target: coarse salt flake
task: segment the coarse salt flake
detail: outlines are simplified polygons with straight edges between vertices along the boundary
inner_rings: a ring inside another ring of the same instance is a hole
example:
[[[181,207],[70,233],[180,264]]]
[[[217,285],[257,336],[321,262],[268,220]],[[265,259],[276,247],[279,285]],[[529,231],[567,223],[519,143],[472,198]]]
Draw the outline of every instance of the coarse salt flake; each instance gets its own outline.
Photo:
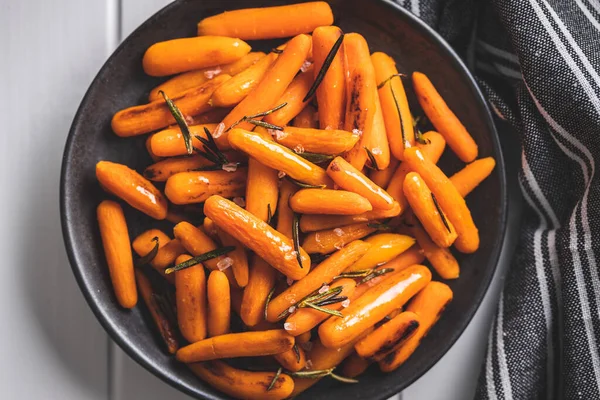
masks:
[[[301,154],[305,152],[304,147],[300,144],[298,144],[294,149],[294,150],[297,154]]]
[[[234,203],[240,207],[245,207],[245,199],[241,197],[235,197],[232,199]]]
[[[288,331],[291,330],[295,329],[295,324],[287,322],[285,323],[284,324],[284,329]]]
[[[286,175],[287,174],[283,171],[279,171],[278,174],[278,176],[280,179],[285,177]]]
[[[305,364],[305,369],[311,369],[313,365],[312,360],[307,360]],[[309,343],[311,348],[312,348],[312,344],[311,342],[307,342],[302,345],[303,349],[304,349],[305,346],[303,345],[309,345]],[[306,349],[305,349],[305,350],[309,351]]]
[[[344,231],[340,228],[335,228],[333,232],[338,236],[342,236],[344,233]]]
[[[334,244],[334,247],[339,250],[343,248],[344,247],[344,243],[342,242],[338,242]]]
[[[329,286],[328,285],[324,285],[319,289],[318,293],[321,294],[322,294],[328,291],[329,290]]]
[[[286,136],[286,133],[280,130],[274,129],[268,129],[268,133],[272,136],[273,136],[278,140],[280,140]]]
[[[233,264],[233,259],[229,257],[225,257],[217,263],[217,269],[218,267],[219,271],[223,271],[232,266]]]
[[[341,303],[342,307],[346,308],[347,307],[350,305],[350,299],[347,299],[345,300]]]
[[[223,133],[225,128],[225,124],[222,122],[216,126],[216,127],[213,133],[212,134],[213,138],[219,138]]]
[[[216,76],[222,72],[222,70],[220,66],[216,66],[215,68],[207,70],[204,72],[204,76],[208,79],[212,79]]]
[[[288,308],[288,311],[290,314],[295,312],[296,311],[296,307],[294,306],[292,306]]]
[[[294,283],[294,280],[288,277],[286,280],[287,285],[290,286]]]
[[[236,163],[227,163],[222,165],[222,169],[225,171],[230,172],[234,172],[237,170],[238,166],[238,164]]]
[[[307,60],[306,59],[300,68],[300,69],[302,72],[306,72],[310,67],[312,64],[313,63]]]
[[[352,130],[352,133],[355,135],[361,136],[362,135],[362,131],[358,129],[356,129],[356,128]]]
[[[371,154],[377,155],[381,155],[382,153],[382,152],[381,148],[375,147],[377,148],[373,148],[371,152],[373,153]]]

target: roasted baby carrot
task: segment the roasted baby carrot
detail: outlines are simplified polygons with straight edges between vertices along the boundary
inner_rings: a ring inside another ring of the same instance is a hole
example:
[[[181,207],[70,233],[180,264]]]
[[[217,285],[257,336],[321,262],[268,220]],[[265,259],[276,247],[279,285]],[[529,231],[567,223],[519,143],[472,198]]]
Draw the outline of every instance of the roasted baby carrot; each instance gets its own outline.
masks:
[[[276,230],[292,240],[294,234],[292,233],[293,227],[294,213],[289,205],[289,201],[292,195],[298,190],[298,186],[287,180],[283,180],[279,189],[278,212]]]
[[[127,108],[117,112],[113,117],[111,123],[112,129],[118,136],[125,137],[140,135],[177,123],[168,108],[163,98],[143,105]],[[223,74],[199,86],[187,90],[172,99],[181,112],[184,116],[200,114],[209,110],[211,107],[209,100],[214,90],[231,77],[229,75]]]
[[[127,202],[129,205],[154,218],[160,220],[165,218],[167,213],[167,201],[159,190],[150,182],[135,171],[125,165],[106,161],[101,161],[96,164],[96,176],[101,185],[111,193]]]
[[[342,45],[333,59],[316,92],[317,102],[319,106],[319,124],[322,129],[332,130],[341,129],[344,125],[344,121],[346,102],[346,87],[344,69],[344,48]],[[343,32],[338,27],[332,26],[322,26],[315,29],[313,33],[313,47],[314,69],[315,78],[321,70],[324,62],[334,45]]]
[[[154,162],[157,162],[163,159],[152,152],[151,143],[151,141],[153,134],[152,134],[148,136],[145,142],[146,151],[147,150],[149,155]]]
[[[420,265],[414,265],[397,274],[392,275],[367,291],[360,297],[350,303],[349,307],[345,309],[342,318],[330,318],[319,327],[319,336],[324,346],[334,348],[342,346],[351,342],[358,337],[368,328],[373,326],[393,310],[404,305],[407,301],[429,283],[431,279],[431,273],[427,267]]]
[[[478,151],[477,145],[469,133],[464,126],[448,106],[429,79],[425,74],[418,72],[412,74],[414,91],[420,104],[428,118],[439,133],[443,135],[449,146],[463,162],[471,162],[477,157]]]
[[[356,240],[332,255],[317,266],[305,277],[294,283],[282,293],[276,297],[272,299],[267,308],[267,320],[271,322],[275,322],[281,318],[279,314],[296,304],[304,297],[317,290],[325,283],[331,282],[333,278],[350,266],[366,253],[370,245],[360,240]]]
[[[284,107],[268,115],[263,120],[268,123],[280,126],[285,126],[304,109],[309,99],[305,102],[303,100],[313,84],[313,69],[311,66],[310,68],[296,76],[276,104],[287,104]]]
[[[175,272],[176,301],[177,309],[177,316],[179,329],[183,337],[189,342],[193,343],[205,339],[207,332],[206,299],[206,279],[203,264],[198,264],[191,267]],[[176,265],[189,260],[191,256],[184,254],[176,258]]]
[[[190,156],[170,157],[159,161],[147,167],[143,172],[143,176],[149,180],[157,182],[165,182],[171,176],[181,172],[188,172],[203,169],[209,169],[214,166],[214,164],[201,155],[195,154]],[[245,161],[246,156],[236,152],[225,152],[224,154],[231,163]]]
[[[266,55],[261,52],[251,52],[237,60],[228,64],[195,70],[183,73],[174,77],[159,85],[150,91],[149,98],[150,102],[162,99],[161,91],[165,92],[170,98],[174,98],[182,92],[186,90],[200,85],[220,74],[225,74],[233,76],[241,72],[257,62]]]
[[[195,125],[210,124],[217,124],[221,122],[225,116],[231,112],[231,108],[224,108],[216,107],[210,109],[207,111],[197,115],[190,116],[186,116],[186,120],[189,126]],[[226,139],[224,142],[227,143]]]
[[[168,178],[165,187],[165,194],[170,201],[175,204],[184,204],[201,203],[214,194],[229,198],[243,196],[245,192],[248,173],[248,168],[238,168],[232,172],[222,170],[214,171],[194,171],[178,173]]]
[[[283,373],[279,375],[272,386],[271,385],[275,377],[275,372],[261,372],[247,371],[234,368],[221,361],[216,360],[210,362],[187,364],[193,373],[212,386],[224,393],[237,399],[248,400],[281,400],[289,397],[294,388],[294,383],[292,379],[289,375]]]
[[[369,211],[373,208],[370,203],[365,197],[353,192],[342,190],[318,189],[302,189],[295,193],[290,199],[290,206],[295,212],[305,214],[321,214],[350,215],[363,213]]]
[[[333,15],[330,6],[325,2],[310,2],[281,6],[243,9],[226,12],[205,18],[198,23],[198,35],[215,35],[237,37],[246,40],[253,40],[283,38],[312,32],[316,27],[333,24]]]
[[[243,288],[248,284],[249,274],[248,260],[245,248],[239,241],[227,233],[215,226],[216,234],[223,246],[232,246],[236,248],[227,255],[232,261],[231,267],[235,281],[239,287]],[[204,221],[206,226],[206,221],[213,221],[206,217]]]
[[[318,115],[316,110],[311,104],[307,104],[300,113],[296,116],[292,122],[292,126],[300,128],[310,128],[314,129],[319,127],[318,120]]]
[[[217,249],[217,245],[205,232],[191,224],[185,221],[178,224],[173,228],[174,236],[179,239],[184,248],[191,254],[194,256],[198,256],[205,253],[213,251]],[[220,256],[206,261],[204,264],[211,270],[219,269],[218,263],[226,257]]]
[[[271,227],[265,222],[259,219],[234,203],[219,196],[212,196],[205,201],[204,212],[210,218],[222,229],[237,239],[243,244],[285,275],[290,278],[295,280],[303,278],[307,274],[310,267],[310,259],[308,255],[301,247],[295,250],[292,241]]]
[[[405,311],[385,323],[366,336],[355,344],[355,350],[359,356],[370,361],[379,361],[392,351],[395,346],[411,337],[415,333],[419,326],[420,317],[413,312]]]
[[[152,152],[156,155],[162,157],[187,156],[187,152],[183,135],[179,127],[170,127],[153,134],[150,143]],[[202,143],[194,136],[198,135],[206,138],[205,128],[211,132],[215,131],[217,124],[203,124],[199,125],[190,125],[189,129],[192,140],[193,147],[202,149]],[[221,150],[231,148],[228,142],[223,143],[223,141],[216,137],[215,141]]]
[[[491,157],[476,160],[466,166],[461,170],[454,174],[450,179],[453,184],[457,189],[461,196],[465,197],[491,174],[495,166],[495,160]]]
[[[347,244],[355,240],[360,239],[376,231],[376,227],[372,227],[367,223],[363,223],[359,224],[355,224],[333,229],[314,232],[309,233],[305,238],[301,246],[310,254],[315,253],[328,254],[342,248]]]
[[[464,200],[456,188],[439,167],[438,167],[430,160],[426,158],[418,148],[414,147],[406,150],[404,160],[411,169],[419,174],[435,196],[440,206],[446,214],[448,221],[452,223],[458,235],[455,245],[458,250],[464,253],[471,253],[477,250],[479,246],[479,234]]]
[[[448,248],[441,247],[434,243],[426,232],[419,226],[415,224],[410,230],[411,233],[415,238],[422,249],[424,254],[440,277],[444,279],[455,279],[459,277],[460,271],[459,264]]]
[[[415,215],[419,220],[433,241],[440,247],[450,247],[455,240],[457,235],[453,225],[448,219],[445,213],[440,206],[436,198],[419,174],[412,172],[407,174],[404,182],[403,189],[405,195]]]
[[[108,200],[103,200],[97,208],[97,217],[104,250],[114,291],[118,302],[123,308],[133,308],[137,302],[137,293],[132,256],[127,225],[125,219],[121,206],[116,202]]]
[[[279,190],[279,182],[278,171],[262,164],[254,158],[248,159],[248,169],[245,198],[246,205],[245,209],[263,221],[267,221],[270,208],[271,216],[275,213],[277,206]]]
[[[208,336],[212,337],[226,334],[230,332],[230,286],[227,276],[221,271],[215,270],[210,273],[207,284],[208,313],[207,324]]]
[[[382,188],[387,187],[391,180],[393,175],[398,167],[399,161],[395,158],[391,158],[388,168],[381,170],[371,170],[369,174],[369,178],[378,186]]]
[[[302,370],[306,364],[306,355],[303,349],[299,347],[297,347],[290,350],[281,353],[274,356],[275,359],[286,371],[295,372]]]
[[[351,271],[368,270],[388,262],[392,260],[412,246],[416,242],[413,238],[409,236],[393,233],[379,233],[364,240],[372,246],[367,253],[351,267],[346,270],[347,272]]]
[[[283,51],[257,86],[222,120],[227,130],[235,123],[244,117],[269,110],[275,106],[277,101],[283,94],[299,70],[306,58],[312,43],[310,36],[306,35],[298,35],[289,41]],[[238,128],[251,129],[253,125],[247,122],[243,122],[238,125]]]
[[[395,158],[402,160],[406,141],[412,147],[415,142],[413,123],[408,102],[402,79],[399,75],[395,65],[395,61],[385,53],[377,52],[371,55],[371,59],[375,70],[378,87],[378,92],[386,128],[390,149]]]
[[[243,292],[243,297],[239,314],[243,321],[247,326],[252,327],[264,320],[265,308],[266,301],[269,293],[275,284],[277,271],[258,256],[254,255],[249,272],[249,281]]]
[[[287,148],[263,137],[259,134],[236,128],[229,131],[229,140],[231,145],[236,149],[242,151],[263,164],[275,170],[282,171],[294,179],[312,185],[331,185],[331,181],[325,172],[322,168],[306,160]]]
[[[150,263],[161,275],[171,283],[174,283],[174,275],[167,275],[163,272],[165,267],[157,268],[155,261],[157,258],[161,249],[165,247],[171,240],[165,233],[157,229],[150,229],[137,236],[132,243],[132,248],[140,257],[144,257],[152,251],[157,244],[158,246],[158,251]],[[179,254],[174,255],[171,262],[174,261],[177,255],[183,254],[184,250],[180,245],[181,252],[180,250]],[[164,255],[160,256],[164,258]],[[157,241],[153,240],[156,238]]]
[[[375,94],[375,102],[376,110],[374,115],[370,138],[366,145],[366,146],[370,153],[369,158],[372,159],[368,164],[371,169],[386,169],[390,163],[390,151],[386,129],[379,97]],[[376,163],[372,163],[374,159]]]
[[[343,363],[341,369],[341,375],[348,378],[354,378],[358,376],[364,372],[369,366],[370,362],[361,357],[357,354],[353,352]]]
[[[389,210],[373,210],[360,214],[344,216],[330,215],[332,216],[316,215],[312,215],[308,214],[304,215],[300,218],[300,229],[304,232],[310,232],[324,230],[338,227],[343,228],[344,226],[381,219],[391,218],[399,215],[401,211],[399,204],[394,201],[394,206]]]
[[[336,155],[350,150],[355,146],[359,139],[359,135],[351,132],[336,129],[328,130],[292,127],[288,126],[282,131],[275,132],[274,138],[277,142],[300,153],[304,151],[322,154],[327,154]]]
[[[381,370],[385,372],[393,371],[406,361],[418,346],[424,336],[425,337],[433,325],[436,323],[447,304],[452,300],[453,296],[452,290],[445,284],[438,282],[430,282],[421,292],[417,294],[407,307],[407,311],[412,312],[418,315],[420,324],[416,332],[407,340],[401,343],[390,353],[383,358],[379,363]]]

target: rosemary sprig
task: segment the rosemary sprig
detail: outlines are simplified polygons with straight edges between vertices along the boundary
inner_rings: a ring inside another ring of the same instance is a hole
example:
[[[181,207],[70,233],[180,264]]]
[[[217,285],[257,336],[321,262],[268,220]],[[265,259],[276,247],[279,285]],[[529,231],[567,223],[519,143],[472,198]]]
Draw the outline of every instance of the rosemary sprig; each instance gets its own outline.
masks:
[[[373,273],[374,269],[369,269],[359,270],[348,272],[344,272],[339,275],[335,276],[333,279],[335,280],[345,278],[362,278],[367,276],[372,273]]]
[[[214,165],[210,165],[196,168],[189,170],[192,171],[217,171],[222,170],[223,166],[222,164],[212,164]],[[247,166],[247,164],[245,163],[237,162],[231,164],[235,164],[238,168]]]
[[[418,125],[422,123],[422,121],[426,119],[420,116],[415,117],[417,118],[413,118],[413,125],[415,133],[415,141],[420,144],[429,144],[431,140],[423,138],[423,134],[419,128],[418,129]]]
[[[273,287],[269,292],[266,299],[264,310],[264,317],[266,321],[267,319],[267,314],[268,306],[273,295],[275,291],[276,287],[277,286],[273,286]]]
[[[296,154],[305,159],[315,164],[318,164],[330,161],[335,157],[332,155],[322,154],[318,153],[304,152],[300,153],[296,152]]]
[[[441,209],[435,196],[433,192],[432,191],[431,195],[434,205],[444,225],[449,233],[451,233],[451,229],[447,220],[446,219],[445,215]]]
[[[297,363],[300,363],[301,359],[300,352],[297,344],[294,344],[294,346],[292,348],[296,356]]]
[[[164,91],[160,90],[159,92],[163,97],[171,114],[176,121],[182,133],[186,149],[187,154],[190,155],[193,153],[193,148],[191,135],[186,121],[183,115],[179,109],[172,100],[168,97]]]
[[[300,268],[303,268],[302,261],[301,253],[300,252],[299,229],[299,214],[295,213],[293,215],[292,233],[294,249],[298,263],[299,263]]]
[[[375,278],[394,271],[394,269],[392,268],[384,268],[382,269],[373,271],[372,273],[364,277],[358,284],[363,284]]]
[[[249,119],[245,121],[256,126],[262,127],[268,129],[278,130],[283,131],[284,127],[277,125],[271,124],[263,121],[261,120]]]
[[[274,386],[279,377],[282,372],[282,368],[280,367],[275,374],[273,379],[270,384],[266,390],[267,392],[273,389]]]
[[[371,151],[370,149],[365,146],[364,148],[367,153],[367,155],[371,164],[369,167],[374,170],[379,171],[379,168],[375,157]]]
[[[314,185],[301,182],[293,178],[288,175],[286,175],[286,179],[287,179],[298,186],[302,188],[313,188],[322,189],[326,188],[326,185]]]
[[[390,83],[390,89],[395,105],[399,120],[399,122],[401,133],[402,142],[405,147],[406,147],[406,136],[404,128],[402,113],[401,113],[399,104],[395,93],[393,89],[393,87]]]
[[[319,306],[310,302],[305,302],[306,306],[325,313],[337,316],[338,317],[342,317],[342,315],[339,311],[335,310],[326,309]],[[335,303],[331,302],[330,302],[325,305],[333,304]],[[346,298],[344,298],[342,301],[346,300]]]
[[[172,267],[165,269],[165,274],[170,274],[174,272],[182,270],[193,266],[205,261],[221,256],[230,252],[234,250],[236,246],[227,246],[225,247],[219,248],[192,258],[182,263],[176,265]]]
[[[269,202],[267,205],[267,219],[266,223],[270,225],[272,220],[273,216],[271,205]]]
[[[307,371],[289,372],[287,374],[293,377],[311,379],[320,379],[324,377],[328,376],[341,382],[348,383],[358,383],[359,381],[355,379],[350,378],[341,376],[333,373],[335,368],[336,367],[322,370]]]
[[[391,81],[394,77],[399,77],[401,78],[406,76],[406,75],[401,73],[397,73],[390,76],[377,85],[377,89],[381,89],[386,84]]]
[[[338,311],[323,308],[324,306],[341,302],[348,298],[344,296],[338,297],[342,290],[341,286],[330,289],[322,293],[319,293],[320,289],[328,284],[323,283],[320,288],[312,292],[295,304],[296,309],[310,307],[331,315],[341,316]],[[278,320],[285,318],[292,313],[287,309],[278,315]]]
[[[332,63],[337,53],[343,42],[344,36],[343,31],[340,36],[336,41],[325,59],[321,68],[315,79],[313,84],[306,95],[303,99],[303,103],[304,102],[308,101],[315,93],[317,89],[321,83]]]
[[[249,122],[249,120],[255,120],[256,118],[260,118],[268,115],[282,108],[287,105],[287,101],[269,110],[255,114],[246,116],[244,116],[239,120],[235,122],[229,127],[225,130],[226,133],[236,126],[243,122]]]
[[[155,243],[152,249],[145,255],[137,260],[135,264],[136,267],[140,267],[145,265],[151,262],[156,256],[158,252],[159,248],[159,238],[156,236],[151,239],[151,241],[155,242]]]
[[[351,378],[345,377],[335,374],[333,372],[329,374],[330,377],[341,382],[348,383],[359,383],[359,381],[355,379]]]

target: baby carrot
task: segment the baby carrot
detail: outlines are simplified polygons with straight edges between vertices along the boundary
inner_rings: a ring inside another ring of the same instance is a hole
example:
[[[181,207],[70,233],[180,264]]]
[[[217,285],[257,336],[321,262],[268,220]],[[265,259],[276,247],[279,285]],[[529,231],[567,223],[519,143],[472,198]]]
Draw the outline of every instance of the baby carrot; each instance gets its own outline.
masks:
[[[122,209],[118,203],[108,200],[103,200],[97,208],[97,217],[104,250],[114,291],[118,302],[123,308],[133,308],[137,302],[137,292],[128,230]]]
[[[149,155],[154,162],[157,162],[163,159],[152,152],[151,143],[151,141],[153,134],[152,134],[148,136],[145,142],[146,151],[147,150]]]
[[[409,236],[393,233],[379,233],[364,240],[372,246],[370,248],[365,255],[352,266],[346,270],[346,272],[372,269],[377,266],[389,262],[408,249],[415,243],[415,240]]]
[[[310,36],[306,35],[298,35],[289,41],[282,53],[278,57],[271,68],[265,75],[258,85],[222,120],[227,130],[231,125],[240,120],[245,116],[267,111],[277,105],[276,102],[283,94],[295,76],[305,60],[312,43]],[[248,129],[252,129],[252,124],[247,122],[243,122],[238,125],[239,128]]]
[[[287,148],[263,137],[261,135],[241,129],[232,129],[229,133],[229,140],[232,147],[244,152],[261,163],[275,170],[282,171],[294,179],[312,185],[331,185],[331,181],[325,172],[322,168],[306,160]]]
[[[310,128],[314,129],[319,127],[318,120],[318,115],[316,110],[311,104],[307,104],[293,120],[292,123],[293,126],[299,128]]]
[[[215,35],[237,37],[246,40],[253,40],[283,38],[312,32],[316,27],[333,24],[333,16],[331,8],[326,2],[319,1],[291,5],[268,7],[242,9],[226,12],[205,18],[198,23],[198,35]]]
[[[319,214],[351,215],[371,211],[372,207],[368,200],[362,196],[353,192],[341,190],[319,189],[302,189],[295,193],[290,199],[290,206],[296,213]]]
[[[279,375],[272,386],[271,385],[275,377],[275,372],[262,372],[248,371],[234,368],[221,361],[216,360],[210,362],[187,364],[193,373],[218,390],[236,399],[251,400],[281,400],[289,397],[294,388],[294,383],[292,379],[289,375],[282,373]]]
[[[415,143],[414,132],[411,114],[406,94],[401,77],[397,76],[398,72],[395,65],[395,61],[385,53],[377,52],[371,55],[371,59],[376,73],[377,84],[379,85],[378,92],[384,119],[391,152],[397,159],[402,160],[405,147],[405,140],[412,147]]]
[[[220,195],[229,198],[243,196],[245,192],[248,173],[248,168],[237,168],[234,172],[230,172],[222,170],[212,171],[199,171],[181,172],[171,176],[167,179],[165,187],[165,194],[171,202],[178,205],[196,203],[202,203],[208,198],[213,195]]]
[[[441,170],[430,160],[426,158],[418,148],[414,147],[406,150],[404,160],[411,169],[419,174],[435,196],[441,208],[445,211],[448,221],[452,223],[458,235],[455,245],[458,250],[465,253],[471,253],[477,250],[479,246],[479,235],[470,213],[463,198],[451,182]]]
[[[391,180],[393,175],[398,167],[399,163],[397,159],[392,157],[389,164],[388,168],[381,170],[371,170],[369,174],[369,178],[378,186],[382,188],[387,187]]]
[[[286,371],[295,372],[302,370],[306,364],[306,355],[303,349],[297,346],[295,349],[293,347],[292,349],[281,353],[274,356],[275,359]]]
[[[164,99],[160,99],[147,104],[131,107],[118,111],[113,117],[111,123],[112,129],[118,136],[125,137],[140,135],[163,128],[176,123],[174,118],[168,108]],[[172,99],[181,112],[184,116],[200,114],[209,110],[211,107],[209,100],[214,90],[231,77],[229,75],[223,74],[199,86],[187,90]]]
[[[206,200],[204,208],[205,215],[210,218],[222,229],[234,237],[268,263],[288,277],[295,280],[303,278],[307,274],[310,267],[310,259],[308,255],[301,247],[296,250],[291,240],[272,228],[266,223],[230,201],[215,195]],[[299,250],[299,255],[295,252]]]
[[[407,307],[407,311],[412,312],[418,315],[420,324],[416,332],[407,340],[401,343],[390,353],[383,358],[379,363],[381,370],[385,372],[393,371],[406,361],[418,346],[424,336],[425,337],[431,328],[437,321],[446,305],[452,300],[453,296],[452,290],[445,284],[438,282],[430,282],[421,292],[417,294]]]
[[[313,83],[313,68],[311,67],[304,72],[302,72],[295,77],[276,104],[287,104],[284,107],[268,115],[263,120],[268,123],[280,126],[285,126],[304,109],[309,99],[305,103],[303,100]]]
[[[375,102],[376,110],[374,115],[370,138],[366,145],[375,161],[375,166],[372,161],[368,165],[373,169],[386,169],[390,163],[390,151],[382,109],[378,95],[375,95]]]
[[[277,142],[300,153],[304,151],[322,154],[329,154],[336,155],[350,150],[355,146],[359,139],[359,135],[347,131],[335,129],[336,130],[326,130],[307,128],[302,128],[286,126],[283,131],[278,131],[274,137]]]
[[[167,213],[167,201],[159,190],[150,182],[135,171],[125,165],[106,161],[101,161],[96,164],[96,176],[99,182],[106,190],[122,199],[131,206],[148,215],[156,219],[161,220],[165,218]]]
[[[342,346],[349,343],[358,337],[368,328],[373,326],[393,310],[404,305],[407,301],[429,283],[431,279],[431,273],[427,267],[420,265],[414,265],[397,274],[392,275],[367,291],[360,297],[350,303],[349,307],[345,309],[342,318],[330,318],[319,327],[319,336],[324,346],[334,348]]]
[[[428,118],[439,133],[443,135],[449,146],[463,162],[471,162],[477,157],[478,151],[477,145],[465,127],[451,110],[443,99],[427,76],[419,72],[414,72],[412,77],[414,90],[420,104]]]
[[[227,233],[215,226],[216,233],[220,241],[223,246],[232,246],[236,248],[227,255],[232,261],[231,267],[235,281],[239,287],[244,288],[248,283],[249,276],[247,255],[245,248],[239,241]],[[206,217],[204,221],[206,227],[206,221],[213,221]]]
[[[207,111],[197,115],[190,116],[186,116],[186,120],[189,126],[207,124],[217,124],[221,122],[225,116],[231,112],[231,108],[227,108],[215,107],[217,108],[212,108]],[[217,143],[220,147],[221,144],[217,139]],[[225,139],[224,141],[226,144],[227,142]]]
[[[370,362],[361,357],[355,353],[352,353],[343,363],[341,369],[341,375],[348,378],[354,378],[358,376],[364,372],[369,366]]]
[[[133,240],[132,245],[133,250],[141,257],[143,257],[150,253],[156,245],[159,245],[158,250],[154,258],[149,263],[166,279],[171,283],[174,283],[174,275],[166,275],[164,272],[164,268],[157,268],[155,261],[158,256],[158,254],[171,240],[165,233],[157,229],[151,229],[142,233]],[[176,257],[178,255],[183,254],[184,250],[180,245],[181,250],[180,253],[174,256],[172,262]],[[157,238],[158,242],[154,242],[154,238]]]
[[[347,244],[355,240],[360,239],[376,231],[376,227],[370,227],[368,223],[361,223],[328,230],[324,230],[310,233],[306,236],[301,246],[310,254],[314,253],[327,254],[331,253],[342,248]]]
[[[319,107],[319,124],[322,129],[341,129],[344,124],[344,118],[346,103],[346,89],[344,69],[344,49],[342,45],[339,49],[332,61],[316,92],[317,100]],[[332,26],[322,26],[315,29],[313,33],[313,46],[314,68],[315,78],[323,66],[324,61],[334,45],[343,32],[338,27]]]
[[[203,264],[197,264],[197,265],[175,272],[176,301],[179,330],[184,338],[191,343],[202,340],[206,337],[207,330],[206,309],[206,279]],[[192,257],[184,254],[176,258],[176,265],[188,260]]]
[[[248,159],[248,169],[245,198],[246,205],[245,209],[263,221],[267,221],[270,207],[271,216],[276,212],[279,188],[279,182],[278,171],[262,164],[254,158]]]
[[[327,169],[327,173],[336,184],[342,188],[353,192],[359,194],[367,199],[373,206],[373,208],[388,210],[394,207],[394,200],[386,191],[379,187],[361,172],[341,157],[336,157],[329,165]]]
[[[172,127],[160,131],[152,135],[150,143],[153,154],[162,157],[170,157],[187,155],[184,138],[179,127]],[[202,149],[202,143],[195,137],[196,135],[206,137],[205,128],[211,132],[215,131],[217,124],[203,124],[199,125],[193,125],[189,126],[190,133],[193,147]],[[227,141],[224,142],[218,138],[214,139],[221,150],[229,149],[230,145]]]
[[[403,187],[404,193],[415,215],[419,220],[433,241],[440,247],[450,247],[456,239],[457,235],[453,225],[448,219],[445,213],[438,203],[437,199],[418,173],[412,172],[406,175]]]
[[[275,284],[277,271],[258,256],[254,255],[249,273],[249,281],[243,292],[243,298],[241,303],[240,316],[242,320],[247,326],[252,327],[264,320],[265,306],[268,295]]]
[[[355,344],[355,350],[359,356],[370,361],[380,361],[387,354],[392,351],[395,346],[411,337],[415,333],[419,326],[419,316],[413,312],[406,311],[399,314],[373,331]]]
[[[323,284],[332,281],[334,277],[338,275],[343,271],[350,266],[366,253],[370,245],[357,239],[325,260],[316,267],[305,277],[294,283],[282,293],[276,297],[272,299],[267,308],[267,320],[271,322],[275,322],[280,319],[280,314],[314,291],[319,289]]]
[[[282,180],[279,193],[278,210],[277,223],[276,230],[292,240],[294,234],[292,233],[293,227],[294,211],[289,207],[289,201],[292,195],[298,190],[298,186],[287,180]]]
[[[441,247],[434,243],[426,232],[419,226],[416,225],[410,228],[410,231],[417,241],[419,245],[423,250],[424,254],[440,277],[444,279],[455,279],[459,277],[460,271],[459,264],[448,248]]]
[[[483,181],[490,175],[495,166],[495,160],[491,157],[476,160],[466,166],[461,170],[454,174],[450,179],[453,184],[457,189],[461,196],[465,197]]]
[[[176,157],[170,157],[159,161],[147,167],[143,172],[143,176],[149,180],[157,182],[166,182],[169,177],[181,172],[188,172],[208,167],[215,165],[214,164],[201,155],[195,154],[190,156]],[[236,152],[231,151],[224,153],[230,162],[240,162],[245,161],[246,156]]]
[[[194,256],[198,256],[202,254],[216,250],[217,246],[215,242],[200,229],[189,223],[184,221],[176,225],[173,229],[174,235],[181,243],[186,250]],[[211,270],[219,269],[218,264],[225,256],[221,256],[205,261],[205,265]]]
[[[330,215],[316,215],[304,214],[300,219],[300,228],[302,232],[310,232],[323,230],[340,227],[341,228],[345,226],[365,222],[374,221],[374,220],[391,218],[400,215],[401,211],[399,204],[395,201],[393,207],[389,210],[384,210],[378,209],[359,214],[346,216]]]
[[[221,271],[215,270],[210,273],[207,284],[208,313],[207,324],[208,336],[212,337],[227,334],[230,330],[230,286],[227,276]]]

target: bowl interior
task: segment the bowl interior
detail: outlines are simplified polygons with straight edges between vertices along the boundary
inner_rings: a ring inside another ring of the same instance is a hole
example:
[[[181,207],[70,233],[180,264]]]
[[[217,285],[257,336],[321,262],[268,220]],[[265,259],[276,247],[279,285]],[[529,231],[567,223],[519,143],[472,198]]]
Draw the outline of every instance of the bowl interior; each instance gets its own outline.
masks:
[[[214,399],[226,397],[198,379],[184,366],[165,353],[146,314],[138,307],[131,311],[122,310],[115,301],[102,250],[95,214],[95,209],[100,200],[108,196],[99,188],[95,178],[95,163],[100,160],[108,160],[127,164],[141,172],[151,161],[145,149],[145,137],[122,139],[113,134],[110,128],[110,119],[117,110],[145,102],[148,91],[162,80],[144,75],[141,65],[142,54],[153,43],[173,38],[195,35],[196,24],[201,18],[231,9],[298,2],[263,0],[243,1],[225,0],[183,1],[173,3],[152,17],[127,38],[103,67],[89,89],[74,120],[64,154],[61,187],[61,208],[66,246],[75,275],[92,309],[114,340],[131,356],[159,377],[188,393],[201,398]],[[497,159],[497,167],[490,177],[470,195],[467,202],[481,231],[481,247],[475,254],[466,256],[457,254],[461,267],[461,279],[448,282],[455,294],[454,300],[415,353],[402,367],[390,374],[381,374],[374,365],[360,379],[360,384],[348,385],[325,379],[299,398],[310,398],[383,399],[401,390],[428,370],[450,347],[463,331],[479,305],[495,269],[504,235],[506,208],[504,169],[496,133],[487,107],[464,66],[438,36],[414,17],[387,1],[332,0],[337,25],[347,32],[359,32],[366,38],[372,51],[385,51],[397,61],[399,71],[408,74],[416,70],[426,73],[478,143],[481,157],[492,156]],[[132,238],[157,222],[128,207],[124,207]],[[446,171],[455,172],[462,165],[450,152],[446,152],[442,162]],[[283,41],[252,43],[255,49],[267,51]],[[172,224],[164,222],[157,224],[167,232],[171,232]]]

